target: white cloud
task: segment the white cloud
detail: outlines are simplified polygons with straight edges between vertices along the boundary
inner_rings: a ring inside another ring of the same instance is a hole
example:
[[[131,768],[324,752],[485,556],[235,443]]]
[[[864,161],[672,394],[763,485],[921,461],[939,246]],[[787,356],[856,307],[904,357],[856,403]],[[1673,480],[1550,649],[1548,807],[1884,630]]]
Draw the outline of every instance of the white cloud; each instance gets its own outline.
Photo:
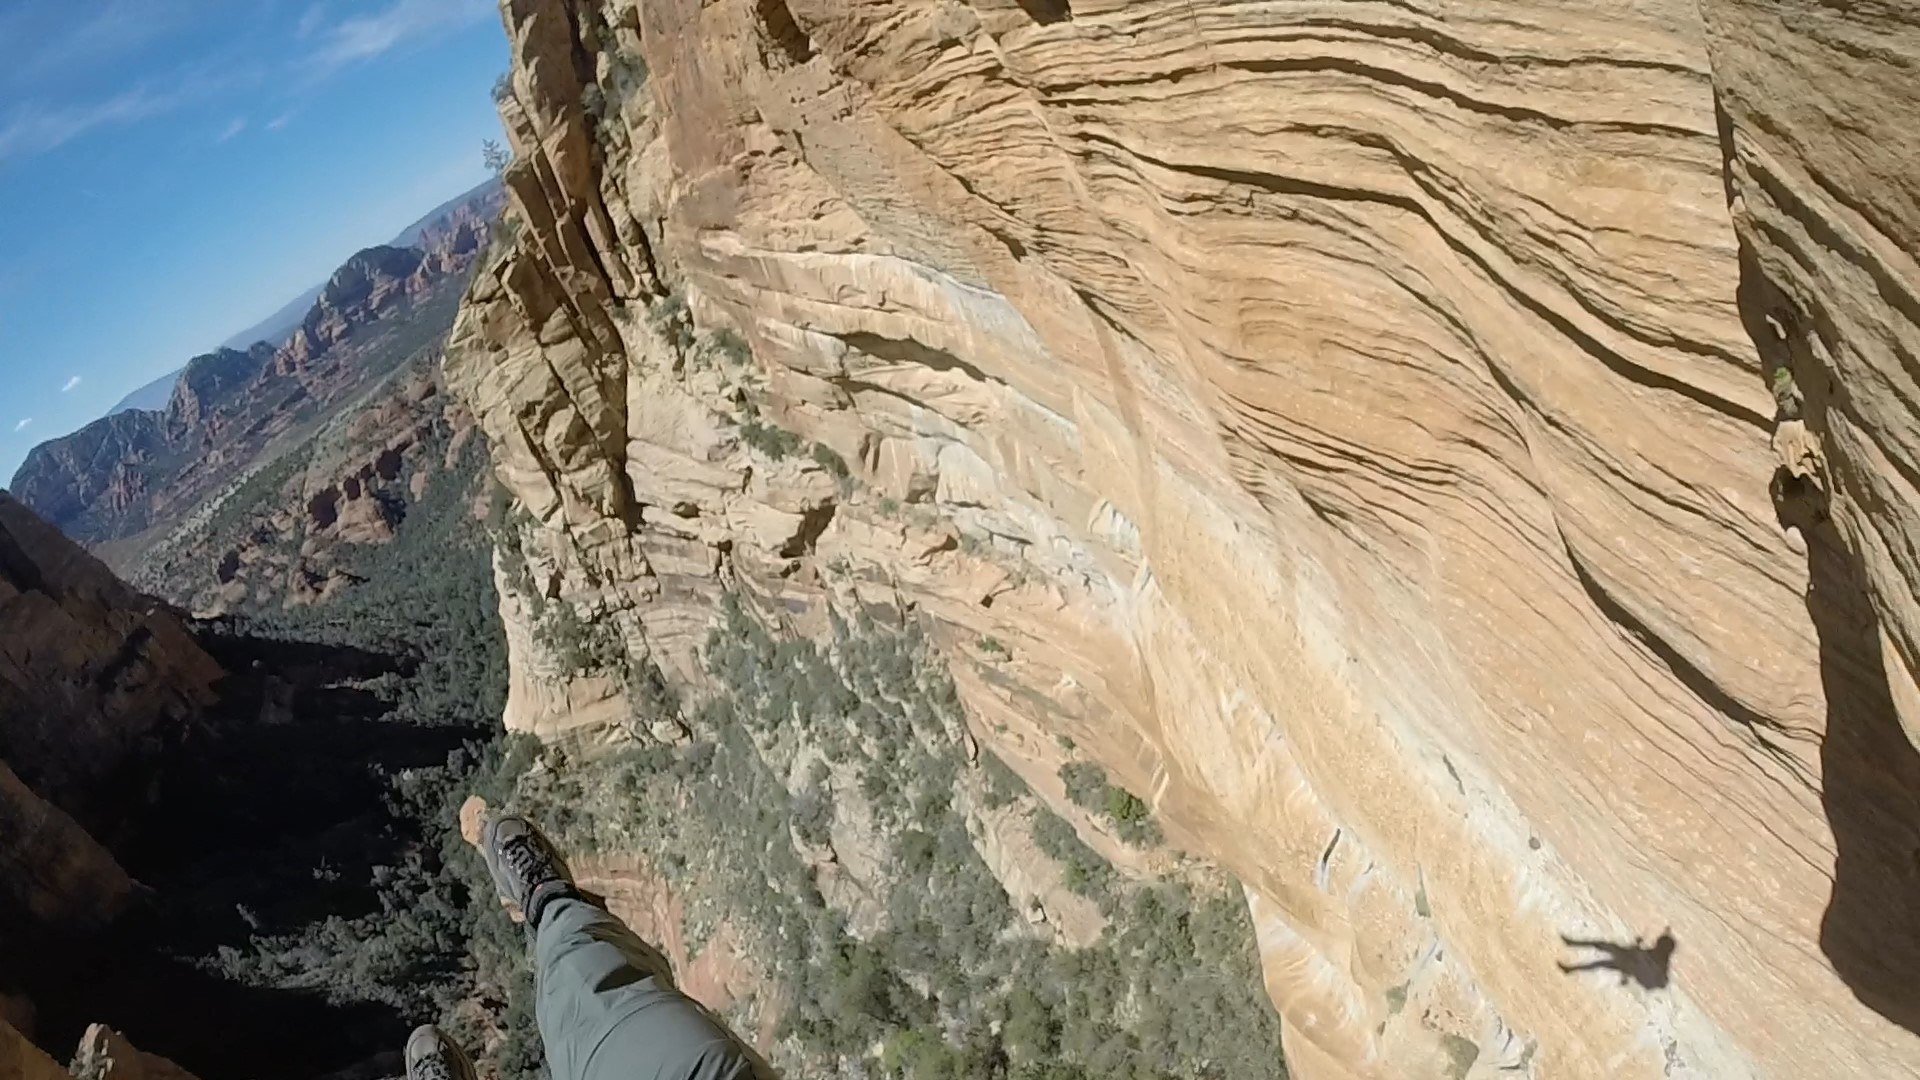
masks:
[[[33,422],[33,417],[26,417],[17,422],[13,429],[14,433],[20,433],[30,426]]]
[[[69,378],[61,389],[61,393],[67,393],[72,391],[81,385],[83,381],[82,377],[76,375]]]
[[[25,8],[0,18],[0,40],[32,41],[34,46],[1,76],[22,90],[45,80],[49,75],[98,71],[175,30],[196,14],[191,5],[149,0],[104,0],[88,6],[89,14],[77,18],[50,5],[38,12]]]
[[[292,120],[292,113],[284,113],[268,121],[264,126],[269,130],[279,130],[283,128]]]
[[[17,106],[0,121],[0,161],[50,151],[101,126],[134,122],[160,114],[178,104],[177,94],[156,94],[141,86],[96,103],[77,105],[53,105],[31,103]]]
[[[324,2],[317,2],[310,5],[303,13],[298,22],[296,32],[298,37],[304,39],[309,37],[323,25],[326,13],[326,6]]]
[[[313,57],[322,70],[332,70],[354,62],[378,56],[408,41],[448,32],[493,16],[497,10],[489,0],[395,0],[389,7],[372,14],[345,19],[325,31],[326,41]]]
[[[248,121],[244,116],[233,120],[225,127],[217,138],[217,142],[224,143],[232,139],[242,133],[248,125]]]
[[[163,90],[143,84],[98,101],[75,104],[51,104],[44,101],[23,101],[0,115],[0,162],[51,151],[96,129],[140,122],[166,113],[226,89],[260,79],[258,66],[219,68],[188,68],[168,76]]]

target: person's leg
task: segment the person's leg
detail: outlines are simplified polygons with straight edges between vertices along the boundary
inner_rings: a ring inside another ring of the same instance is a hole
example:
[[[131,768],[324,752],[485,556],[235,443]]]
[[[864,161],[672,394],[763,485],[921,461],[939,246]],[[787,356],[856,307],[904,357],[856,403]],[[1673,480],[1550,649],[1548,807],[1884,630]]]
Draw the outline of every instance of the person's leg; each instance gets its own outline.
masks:
[[[752,1059],[706,1011],[674,987],[665,960],[613,915],[577,896],[552,899],[543,908],[535,938],[536,1014],[553,1080],[743,1080],[755,1076]]]
[[[480,847],[502,895],[520,907],[533,930],[536,971],[536,1014],[552,1080],[743,1080],[756,1076],[756,1058],[702,1008],[674,987],[667,961],[614,916],[582,898],[556,851],[531,824],[514,816],[487,822]]]

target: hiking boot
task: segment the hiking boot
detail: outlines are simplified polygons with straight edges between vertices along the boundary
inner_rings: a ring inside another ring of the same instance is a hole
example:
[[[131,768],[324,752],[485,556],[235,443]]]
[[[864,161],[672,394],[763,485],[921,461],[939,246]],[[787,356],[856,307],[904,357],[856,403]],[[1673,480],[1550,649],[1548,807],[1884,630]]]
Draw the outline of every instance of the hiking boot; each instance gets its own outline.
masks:
[[[404,1052],[407,1080],[476,1080],[476,1074],[472,1063],[460,1046],[433,1025],[424,1025],[415,1029],[408,1040]]]
[[[520,908],[530,929],[538,929],[540,912],[550,899],[576,894],[571,875],[553,846],[532,823],[517,814],[488,819],[484,827],[480,849],[500,895]]]

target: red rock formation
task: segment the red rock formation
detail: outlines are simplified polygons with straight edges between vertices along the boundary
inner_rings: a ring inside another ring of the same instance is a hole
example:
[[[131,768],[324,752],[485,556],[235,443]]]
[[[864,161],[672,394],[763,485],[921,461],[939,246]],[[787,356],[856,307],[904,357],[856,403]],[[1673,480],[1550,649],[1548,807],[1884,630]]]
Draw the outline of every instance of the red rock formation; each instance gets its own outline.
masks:
[[[276,356],[274,370],[283,377],[297,374],[312,365],[323,354],[346,341],[355,330],[382,317],[410,296],[409,284],[426,261],[423,252],[412,248],[374,247],[358,252],[332,276],[306,319]]]
[[[372,377],[383,375],[411,351],[431,346],[443,331],[464,278],[484,246],[501,197],[495,188],[445,211],[416,232],[419,247],[372,247],[356,254],[334,274],[288,342],[277,351],[262,342],[243,352],[225,348],[194,359],[183,371],[164,414],[133,411],[102,419],[72,436],[36,447],[14,479],[14,491],[30,506],[85,543],[120,540],[178,520],[206,496],[247,468],[273,440],[319,412],[349,400]],[[138,551],[116,547],[114,554],[124,567]]]

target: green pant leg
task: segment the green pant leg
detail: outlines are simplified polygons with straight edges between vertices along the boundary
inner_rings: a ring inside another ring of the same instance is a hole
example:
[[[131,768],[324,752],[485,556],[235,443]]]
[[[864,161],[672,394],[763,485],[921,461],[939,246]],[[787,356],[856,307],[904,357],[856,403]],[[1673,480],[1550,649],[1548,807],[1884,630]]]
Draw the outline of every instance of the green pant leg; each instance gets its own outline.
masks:
[[[666,960],[611,914],[583,900],[564,896],[546,904],[535,939],[536,1013],[552,1080],[747,1080],[756,1076],[754,1058],[706,1011],[674,987]]]

